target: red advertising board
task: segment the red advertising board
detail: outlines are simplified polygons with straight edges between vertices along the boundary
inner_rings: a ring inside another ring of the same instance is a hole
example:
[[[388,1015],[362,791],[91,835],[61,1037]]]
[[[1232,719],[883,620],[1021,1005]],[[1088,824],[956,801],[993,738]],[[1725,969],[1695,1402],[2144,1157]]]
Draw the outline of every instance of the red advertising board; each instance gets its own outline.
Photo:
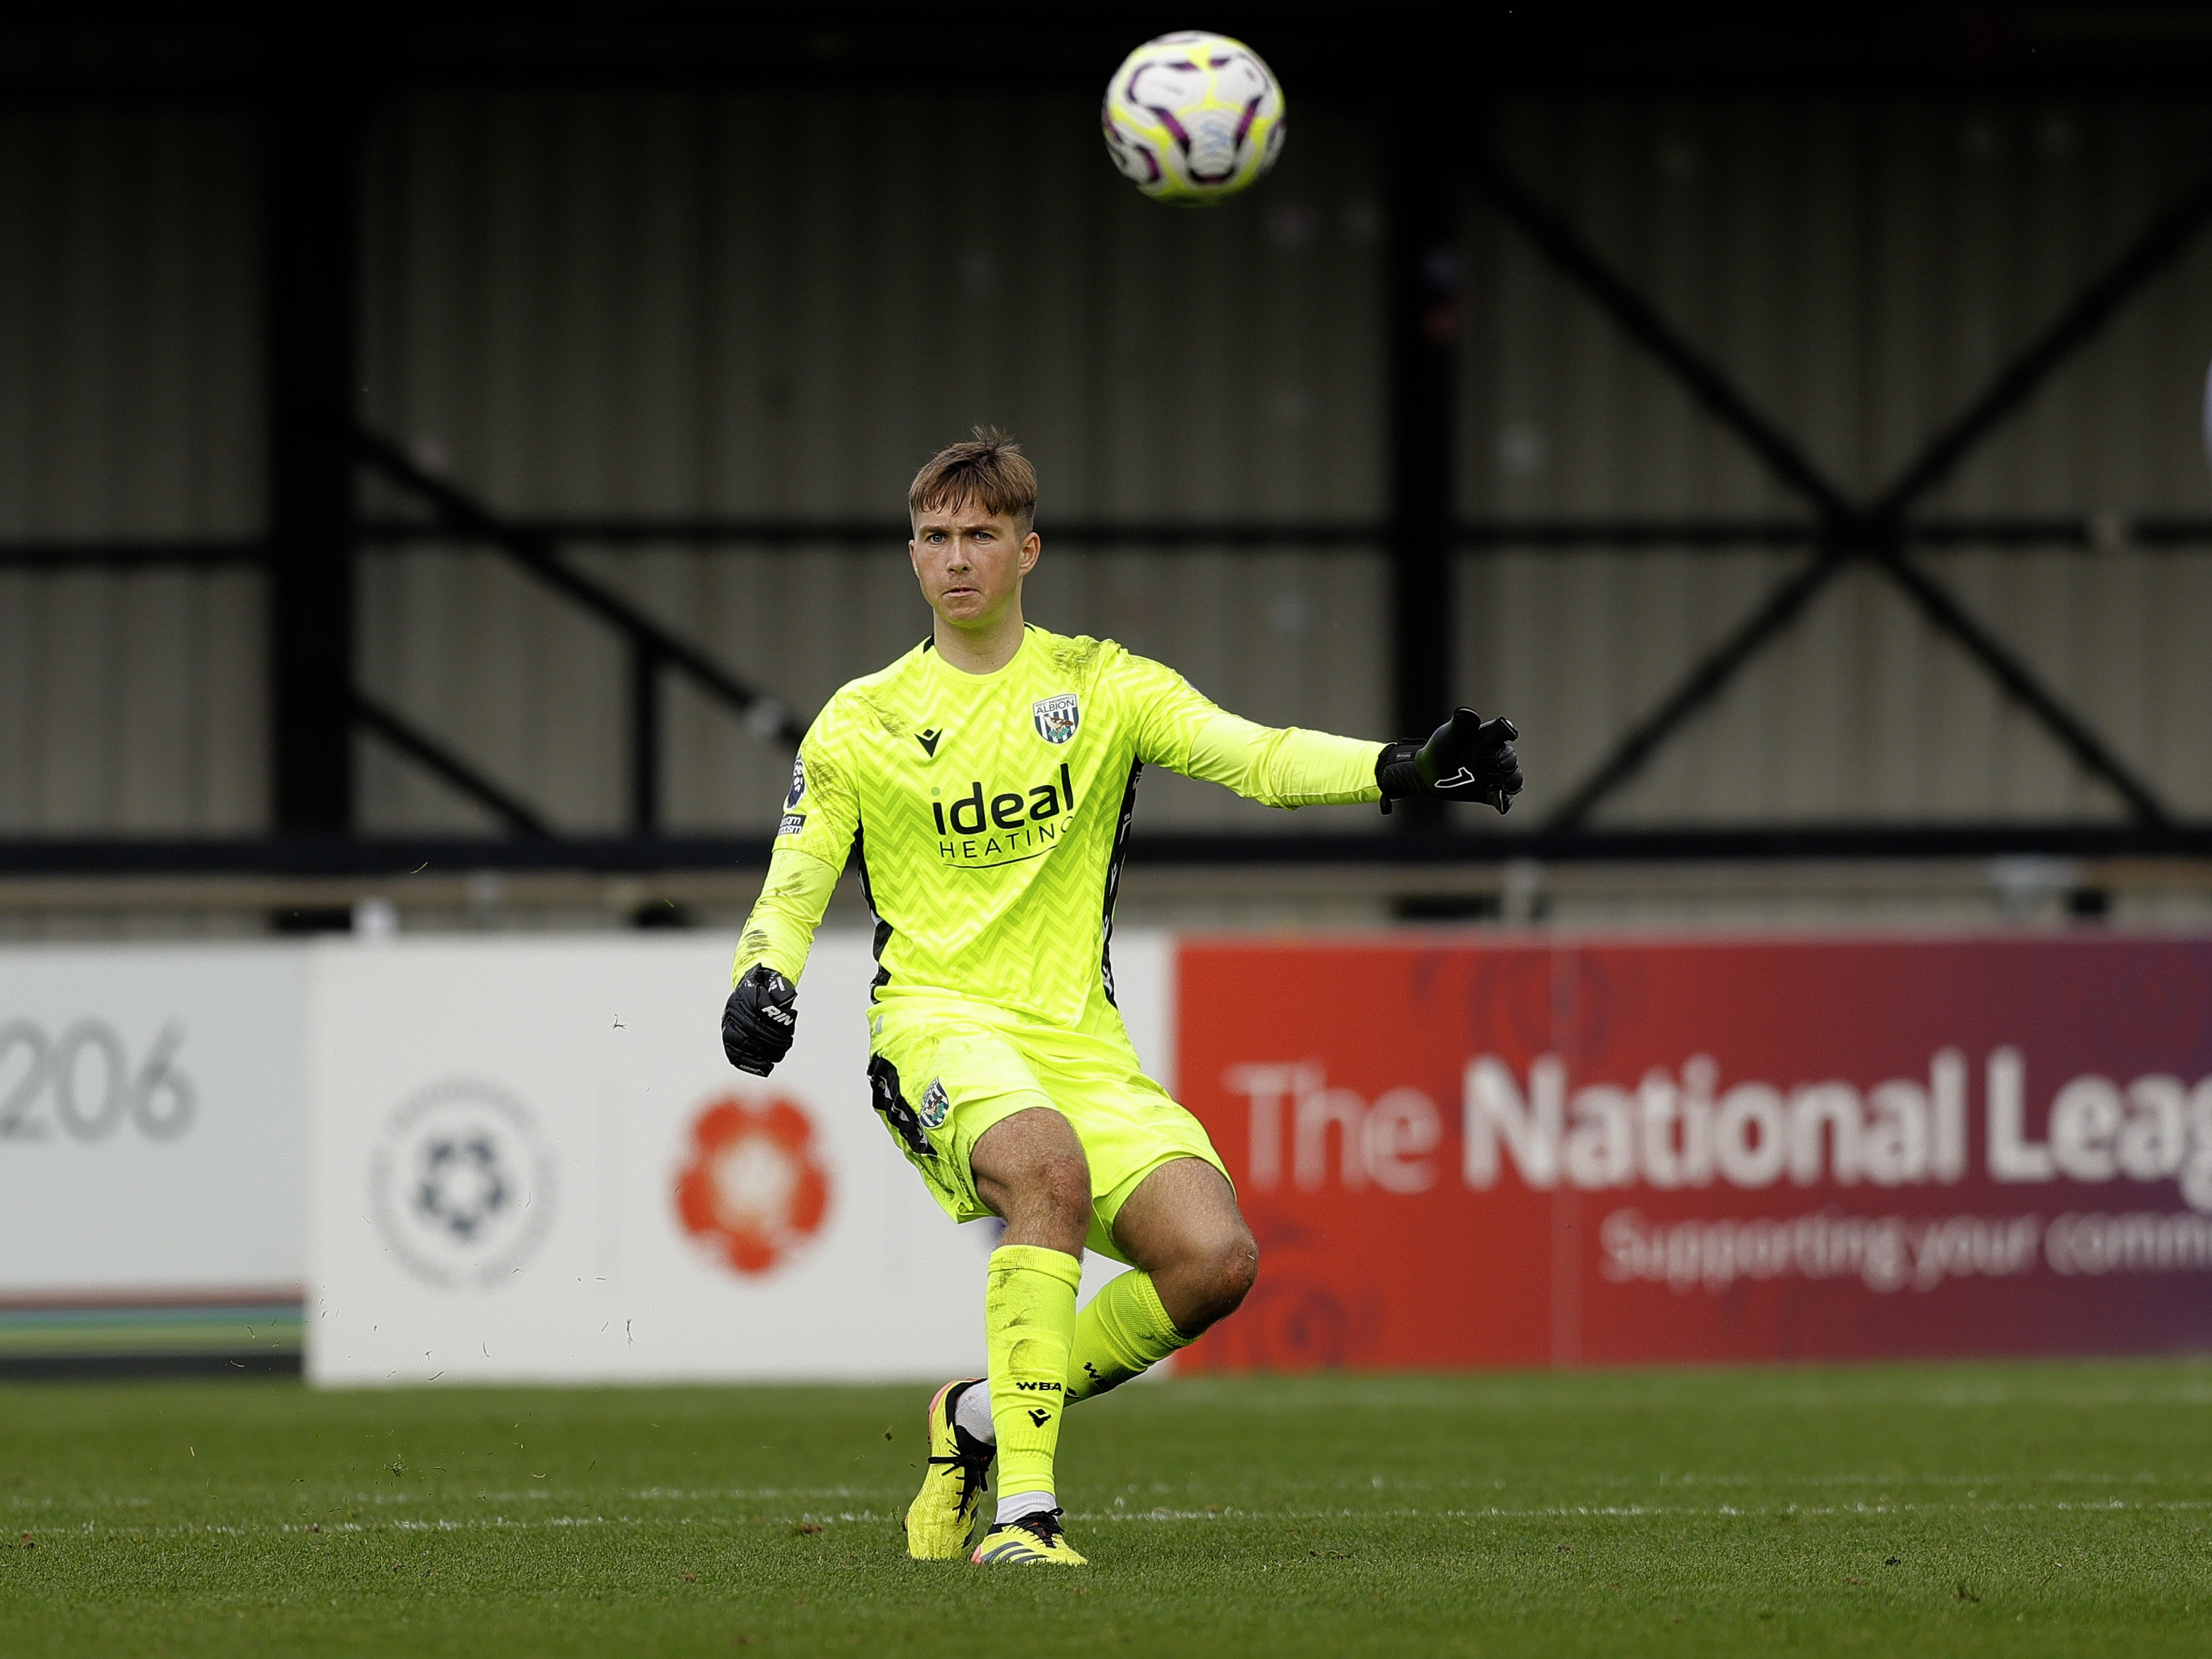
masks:
[[[1188,1369],[1437,1366],[2182,1350],[2212,1346],[2212,940],[2128,937],[1406,942],[1405,939],[1275,944],[1186,940],[1179,957],[1179,1083],[1231,1170],[1262,1249],[1261,1282],[1243,1310],[1187,1352]]]

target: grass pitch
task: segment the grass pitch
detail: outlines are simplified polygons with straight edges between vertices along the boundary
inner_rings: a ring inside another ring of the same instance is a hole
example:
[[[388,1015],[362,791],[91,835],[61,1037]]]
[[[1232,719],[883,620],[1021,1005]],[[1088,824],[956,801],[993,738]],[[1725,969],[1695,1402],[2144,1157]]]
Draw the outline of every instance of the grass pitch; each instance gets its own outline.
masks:
[[[2132,1363],[1192,1382],[1134,1387],[1071,1413],[1063,1443],[1063,1499],[1089,1571],[995,1571],[908,1561],[896,1528],[920,1459],[922,1387],[314,1394],[295,1383],[21,1385],[0,1389],[0,1650],[10,1655],[811,1653],[1287,1656],[1401,1653],[2203,1653],[2212,1644],[2212,1364]]]

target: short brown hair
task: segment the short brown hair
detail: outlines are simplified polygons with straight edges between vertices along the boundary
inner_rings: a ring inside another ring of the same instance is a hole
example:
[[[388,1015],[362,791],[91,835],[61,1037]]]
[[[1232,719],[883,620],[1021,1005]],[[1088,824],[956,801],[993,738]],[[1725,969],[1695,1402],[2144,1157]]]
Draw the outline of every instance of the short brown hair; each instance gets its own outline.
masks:
[[[975,505],[994,516],[1012,517],[1025,532],[1033,525],[1037,497],[1037,475],[1018,444],[1008,434],[994,428],[977,426],[972,441],[957,443],[939,452],[918,471],[908,490],[909,516],[926,510]]]

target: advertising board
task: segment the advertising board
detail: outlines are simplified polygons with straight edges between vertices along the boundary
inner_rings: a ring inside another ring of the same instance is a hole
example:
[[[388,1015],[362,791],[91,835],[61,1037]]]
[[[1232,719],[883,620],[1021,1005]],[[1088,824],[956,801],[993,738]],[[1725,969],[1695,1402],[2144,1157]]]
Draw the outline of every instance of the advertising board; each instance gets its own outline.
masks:
[[[323,1384],[395,1384],[478,1380],[609,1381],[951,1376],[981,1369],[983,1263],[998,1232],[994,1222],[955,1227],[930,1200],[872,1111],[866,1079],[867,995],[874,966],[866,936],[823,935],[809,961],[793,1051],[769,1079],[734,1073],[719,1047],[719,1019],[735,936],[409,939],[319,949],[310,1009],[313,1193],[307,1334],[308,1375]],[[1165,1036],[1170,945],[1139,936],[1115,941],[1132,1033],[1158,1053]]]
[[[1227,1158],[1262,1247],[1261,1284],[1242,1313],[1186,1353],[1186,1367],[1422,1366],[2179,1350],[2212,1345],[2212,943],[2106,936],[1927,939],[1186,942],[1178,963],[1182,1091]]]
[[[308,953],[301,946],[24,946],[0,952],[0,1304],[16,1307],[296,1301],[305,1269],[305,1073],[302,1039]]]

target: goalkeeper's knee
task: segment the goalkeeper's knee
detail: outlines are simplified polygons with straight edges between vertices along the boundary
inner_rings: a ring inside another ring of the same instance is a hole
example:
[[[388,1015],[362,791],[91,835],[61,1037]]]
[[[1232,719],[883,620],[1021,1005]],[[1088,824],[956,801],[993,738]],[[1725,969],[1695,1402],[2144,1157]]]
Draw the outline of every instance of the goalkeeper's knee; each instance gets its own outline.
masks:
[[[1258,1273],[1258,1251],[1251,1234],[1241,1230],[1238,1237],[1213,1243],[1201,1249],[1179,1277],[1182,1304],[1176,1310],[1176,1322],[1186,1336],[1194,1338],[1214,1323],[1235,1312],[1254,1287]]]

